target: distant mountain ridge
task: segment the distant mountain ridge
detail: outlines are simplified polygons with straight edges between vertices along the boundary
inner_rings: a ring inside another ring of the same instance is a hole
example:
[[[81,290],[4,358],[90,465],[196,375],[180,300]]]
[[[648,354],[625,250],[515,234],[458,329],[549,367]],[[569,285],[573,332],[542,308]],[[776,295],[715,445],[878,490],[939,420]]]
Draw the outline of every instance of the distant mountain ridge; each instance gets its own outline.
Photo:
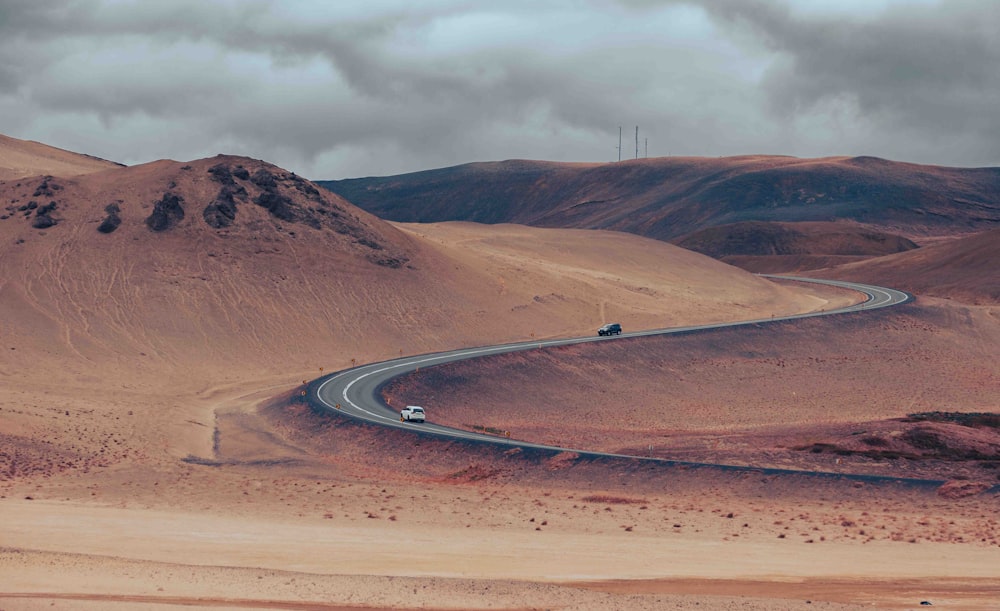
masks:
[[[744,156],[721,158],[670,157],[599,164],[576,164],[518,160],[469,164],[402,175],[316,182],[386,220],[417,222],[460,220],[487,223],[516,223],[546,227],[565,227],[618,230],[669,241],[717,225],[747,222],[851,221],[910,236],[964,233],[1000,227],[1000,168],[953,168],[912,164],[869,157],[835,157],[815,159],[775,156]]]

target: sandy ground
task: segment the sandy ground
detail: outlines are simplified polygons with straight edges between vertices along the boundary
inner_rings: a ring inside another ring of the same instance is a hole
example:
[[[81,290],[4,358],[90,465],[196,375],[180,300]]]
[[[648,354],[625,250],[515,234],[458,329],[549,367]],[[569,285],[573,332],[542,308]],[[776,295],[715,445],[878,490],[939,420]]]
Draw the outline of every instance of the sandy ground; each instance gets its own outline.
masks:
[[[957,305],[923,297],[914,303],[883,311],[713,331],[701,334],[629,339],[503,355],[427,369],[398,380],[385,391],[393,405],[423,404],[436,422],[461,428],[509,431],[513,437],[564,447],[658,456],[668,458],[795,468],[801,459],[789,448],[817,443],[840,443],[852,436],[869,438],[878,434],[887,442],[901,434],[905,424],[878,421],[931,411],[995,412],[1000,396],[1000,368],[996,365],[1000,333],[996,308]],[[922,465],[846,457],[851,468],[874,474],[918,471]],[[1000,437],[990,434],[986,456],[1000,450]]]
[[[135,399],[76,397],[76,406],[104,404],[106,427],[92,420],[69,429],[78,442],[96,450],[90,460],[64,470],[25,459],[32,472],[9,471],[0,488],[0,514],[3,519],[0,609],[206,608],[336,609],[351,608],[519,609],[536,608],[599,609],[717,608],[725,609],[914,608],[926,600],[940,608],[991,609],[1000,595],[1000,532],[994,495],[949,499],[925,489],[683,469],[665,470],[628,462],[586,462],[569,455],[533,456],[424,440],[404,433],[390,434],[327,416],[312,415],[299,404],[271,400],[283,385],[260,382],[256,393],[223,389],[187,397],[192,424],[176,423],[181,402],[169,407],[173,417],[147,424],[126,416]],[[68,404],[51,391],[33,398],[39,419],[68,420],[53,404]],[[213,441],[179,458],[175,440],[199,428]],[[158,428],[160,442],[148,443]]]
[[[995,609],[1000,570],[995,494],[971,491],[943,496],[938,487],[885,486],[835,478],[661,466],[634,460],[598,460],[437,441],[374,429],[310,410],[295,399],[301,381],[353,364],[439,349],[540,337],[587,334],[612,318],[633,329],[822,309],[858,296],[778,285],[662,243],[620,234],[448,224],[433,226],[388,225],[331,201],[353,220],[353,237],[275,221],[250,204],[239,209],[241,223],[222,233],[203,229],[199,206],[219,190],[205,170],[219,159],[183,165],[165,162],[94,175],[46,183],[58,203],[55,226],[34,229],[20,209],[0,224],[0,609],[356,609],[389,608],[462,609],[802,609],[913,608],[926,599],[943,608]],[[628,418],[579,420],[528,403],[507,412],[522,433],[620,449],[653,441],[637,433],[659,417],[662,395],[672,398],[674,420],[653,431],[654,451],[665,457],[679,451],[671,438],[702,439],[685,450],[690,458],[833,467],[836,456],[820,452],[804,464],[788,443],[841,442],[833,429],[776,434],[775,423],[837,425],[892,417],[913,407],[945,406],[997,412],[996,308],[939,303],[862,322],[787,328],[781,337],[753,330],[746,336],[687,341],[683,351],[633,349],[634,363],[615,353],[548,352],[520,365],[546,378],[558,369],[604,368],[627,393],[573,388],[574,376],[553,376],[553,391],[574,403],[586,392]],[[170,183],[192,208],[176,231],[152,235],[142,220]],[[121,201],[122,227],[103,238],[96,230],[108,201]],[[3,184],[4,195],[22,202],[44,186],[38,180]],[[397,269],[373,263],[363,239],[408,261]],[[484,424],[490,411],[459,413],[437,399],[439,417]],[[512,391],[502,385],[480,389],[487,407]],[[672,367],[675,385],[643,391]],[[872,358],[848,349],[861,339],[877,348]],[[920,467],[964,481],[956,467]],[[774,387],[812,393],[806,402]],[[859,398],[886,395],[867,409]]]
[[[10,180],[41,175],[64,176],[76,176],[121,167],[116,163],[52,147],[41,143],[16,139],[0,134],[0,180]]]

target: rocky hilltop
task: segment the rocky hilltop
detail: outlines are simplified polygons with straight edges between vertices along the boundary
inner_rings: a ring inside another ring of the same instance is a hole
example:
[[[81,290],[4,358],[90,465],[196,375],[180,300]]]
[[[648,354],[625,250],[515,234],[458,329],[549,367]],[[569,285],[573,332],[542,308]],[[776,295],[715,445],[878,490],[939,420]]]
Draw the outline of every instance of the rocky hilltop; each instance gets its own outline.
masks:
[[[273,231],[291,238],[304,231],[324,232],[326,241],[377,265],[396,268],[408,261],[397,231],[332,194],[293,173],[264,162],[238,157],[220,156],[189,163],[163,161],[94,175],[60,179],[50,175],[26,178],[0,184],[7,204],[0,211],[0,220],[15,237],[15,243],[46,237],[30,230],[76,231],[89,226],[95,233],[93,240],[108,239],[118,231],[130,235],[180,233],[218,239],[240,234],[257,234],[258,239]]]

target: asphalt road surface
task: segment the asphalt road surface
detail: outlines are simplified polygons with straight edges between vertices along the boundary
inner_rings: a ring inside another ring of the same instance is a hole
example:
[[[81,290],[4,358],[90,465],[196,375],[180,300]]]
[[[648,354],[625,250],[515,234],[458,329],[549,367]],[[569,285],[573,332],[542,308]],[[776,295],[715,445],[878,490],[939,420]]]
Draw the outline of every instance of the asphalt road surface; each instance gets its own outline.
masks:
[[[464,349],[406,357],[364,365],[327,375],[310,383],[308,393],[310,403],[315,406],[379,425],[410,430],[416,433],[496,444],[556,451],[570,451],[593,456],[626,457],[621,455],[536,444],[500,436],[457,429],[434,424],[433,406],[424,406],[428,415],[427,423],[400,422],[398,410],[404,406],[389,407],[381,399],[379,390],[394,378],[426,367],[489,355],[566,345],[677,333],[687,333],[718,328],[760,324],[804,318],[834,315],[878,309],[906,303],[912,299],[911,295],[897,290],[848,282],[797,277],[763,275],[767,277],[829,285],[857,291],[867,296],[864,302],[841,308],[796,315],[744,321],[637,331],[614,336],[591,336],[575,338],[542,340]],[[697,463],[627,456],[674,464],[697,465]],[[882,478],[875,476],[848,476],[866,480],[879,479],[902,481],[898,478]],[[703,465],[720,468],[747,469],[722,465]],[[840,474],[813,473],[812,475],[844,476]],[[776,473],[792,471],[765,469]]]

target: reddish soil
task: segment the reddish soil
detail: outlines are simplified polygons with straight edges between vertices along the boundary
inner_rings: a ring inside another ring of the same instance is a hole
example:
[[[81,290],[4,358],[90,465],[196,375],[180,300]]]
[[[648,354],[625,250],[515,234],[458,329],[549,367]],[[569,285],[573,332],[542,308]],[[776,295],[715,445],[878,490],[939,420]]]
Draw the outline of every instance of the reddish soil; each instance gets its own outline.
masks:
[[[255,160],[223,157],[186,163],[167,161],[67,178],[54,173],[0,183],[6,218],[0,221],[0,609],[351,608],[802,609],[910,608],[928,599],[937,607],[990,608],[1000,576],[1000,549],[991,458],[994,428],[952,413],[926,421],[898,420],[918,411],[997,413],[999,329],[997,308],[926,299],[899,310],[641,342],[625,339],[468,364],[467,380],[448,370],[424,371],[453,387],[455,399],[424,386],[432,420],[510,428],[520,437],[702,461],[947,479],[928,487],[829,477],[685,466],[441,441],[315,413],[297,399],[302,381],[332,370],[404,354],[541,337],[588,334],[612,317],[633,329],[817,310],[853,301],[853,293],[771,282],[668,244],[627,234],[460,224],[420,226],[387,224],[282,169]]]
[[[1000,274],[995,263],[1000,259],[1000,228],[961,237],[937,241],[917,250],[845,265],[815,274],[820,277],[851,278],[861,282],[880,283],[915,293],[959,301],[970,304],[991,305],[1000,304]]]
[[[851,223],[825,223],[817,222],[783,223],[745,222],[708,228],[673,241],[677,245],[757,273],[801,272],[916,249],[917,244],[906,238]]]
[[[396,176],[319,182],[326,187],[385,219],[410,222],[463,220],[487,223],[517,223],[549,227],[570,227],[624,231],[667,241],[718,225],[747,222],[853,221],[878,231],[910,237],[974,232],[997,227],[1000,222],[1000,168],[953,168],[902,163],[869,157],[805,159],[781,156],[744,156],[723,158],[666,157],[601,164],[562,164],[521,160],[473,164]]]
[[[997,366],[1000,326],[994,312],[923,301],[891,310],[676,336],[626,339],[497,356],[424,369],[396,381],[384,391],[393,404],[422,404],[434,422],[471,430],[509,431],[512,437],[552,445],[701,462],[945,479],[956,477],[997,485],[1000,474],[1000,431],[996,425],[971,427],[956,424],[900,421],[909,414],[934,411],[995,412],[1000,404],[1000,370]]]

